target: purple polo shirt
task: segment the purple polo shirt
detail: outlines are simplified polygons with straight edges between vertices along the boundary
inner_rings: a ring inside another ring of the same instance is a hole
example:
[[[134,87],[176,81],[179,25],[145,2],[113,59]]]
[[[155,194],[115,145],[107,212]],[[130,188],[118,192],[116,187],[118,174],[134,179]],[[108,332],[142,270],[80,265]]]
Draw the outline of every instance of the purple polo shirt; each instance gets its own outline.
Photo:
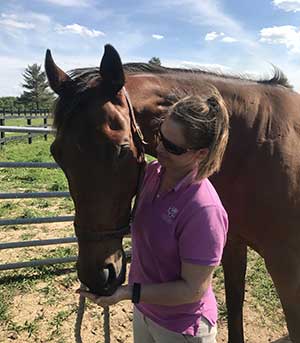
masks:
[[[129,284],[136,282],[143,284],[162,283],[181,279],[181,262],[210,266],[219,265],[226,239],[228,224],[227,214],[214,188],[208,179],[194,181],[192,172],[186,176],[170,191],[161,195],[157,195],[161,177],[164,171],[160,164],[156,161],[148,165],[132,227],[132,259],[129,277]],[[211,285],[200,301],[195,303],[176,306],[165,306],[141,303],[136,306],[141,312],[159,325],[169,330],[195,336],[198,330],[200,319],[203,315],[213,326],[217,320],[217,305]]]

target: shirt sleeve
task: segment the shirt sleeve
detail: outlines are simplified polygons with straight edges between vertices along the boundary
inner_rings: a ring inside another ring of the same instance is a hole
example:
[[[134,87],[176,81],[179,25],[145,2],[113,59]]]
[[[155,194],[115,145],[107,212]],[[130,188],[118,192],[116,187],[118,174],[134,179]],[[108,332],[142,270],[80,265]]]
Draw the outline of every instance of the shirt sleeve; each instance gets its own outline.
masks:
[[[181,223],[180,227],[180,231],[178,239],[179,243],[179,253],[182,261],[189,263],[210,266],[216,266],[220,264],[224,246],[225,246],[228,227],[228,222],[227,215],[224,209],[213,205],[192,210],[186,220]]]

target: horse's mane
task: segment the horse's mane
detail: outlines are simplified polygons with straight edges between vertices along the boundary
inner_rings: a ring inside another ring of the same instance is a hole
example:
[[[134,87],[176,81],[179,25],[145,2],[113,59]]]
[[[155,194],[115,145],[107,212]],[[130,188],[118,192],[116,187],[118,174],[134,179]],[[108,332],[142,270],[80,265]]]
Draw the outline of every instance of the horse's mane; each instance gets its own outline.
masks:
[[[228,79],[238,80],[245,81],[254,82],[259,84],[272,85],[280,85],[286,88],[292,88],[286,76],[280,69],[273,65],[273,75],[268,78],[254,79],[245,74],[240,74],[236,75],[232,74],[226,74],[221,72],[215,71],[209,71],[204,69],[196,68],[171,68],[153,64],[147,63],[127,63],[123,65],[125,71],[129,74],[143,73],[158,74],[190,74],[188,73],[197,74],[201,74]],[[81,68],[70,71],[69,74],[74,81],[76,85],[77,91],[81,92],[85,90],[89,82],[93,79],[99,78],[99,68],[94,67],[92,68]]]
[[[171,68],[153,64],[147,63],[128,63],[124,65],[124,70],[128,72],[129,74],[134,73],[138,73],[165,74],[183,73],[204,74],[216,77],[220,77],[228,79],[233,79],[254,82],[261,84],[272,85],[280,85],[287,88],[292,88],[286,76],[280,69],[273,65],[273,74],[271,78],[265,78],[256,80],[252,78],[245,74],[234,75],[232,74],[225,74],[221,72],[213,71],[209,71],[204,69],[198,68]]]
[[[97,92],[97,87],[100,83],[101,77],[99,71],[99,67],[91,67],[89,68],[80,68],[69,71],[68,74],[71,78],[73,80],[66,85],[66,94],[70,94],[70,96],[66,96],[57,102],[54,115],[54,121],[53,125],[57,128],[61,126],[62,122],[67,118],[69,113],[84,99]],[[269,78],[255,80],[246,75],[229,75],[219,72],[213,72],[201,69],[170,68],[148,63],[128,63],[123,66],[126,73],[130,74],[145,73],[161,75],[171,75],[173,76],[178,74],[187,75],[191,74],[195,75],[200,74],[231,80],[238,80],[273,86],[279,85],[288,88],[292,88],[283,72],[273,65],[273,76]],[[64,116],[60,115],[64,112]]]

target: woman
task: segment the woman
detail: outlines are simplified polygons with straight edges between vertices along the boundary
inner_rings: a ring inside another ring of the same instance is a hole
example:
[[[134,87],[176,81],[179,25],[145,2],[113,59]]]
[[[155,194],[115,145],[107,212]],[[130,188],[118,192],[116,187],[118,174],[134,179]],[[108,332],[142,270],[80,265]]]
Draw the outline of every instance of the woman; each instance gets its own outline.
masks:
[[[216,300],[211,285],[214,269],[220,263],[226,238],[228,224],[227,215],[217,194],[208,177],[219,170],[228,139],[229,118],[224,101],[215,87],[207,86],[199,96],[187,96],[174,104],[161,124],[158,134],[157,156],[158,160],[148,165],[138,204],[132,229],[132,260],[129,277],[129,284],[121,287],[111,297],[99,297],[83,291],[80,292],[102,306],[108,306],[129,298],[135,303],[133,326],[135,343],[166,343],[193,342],[214,343],[216,337],[217,307]]]

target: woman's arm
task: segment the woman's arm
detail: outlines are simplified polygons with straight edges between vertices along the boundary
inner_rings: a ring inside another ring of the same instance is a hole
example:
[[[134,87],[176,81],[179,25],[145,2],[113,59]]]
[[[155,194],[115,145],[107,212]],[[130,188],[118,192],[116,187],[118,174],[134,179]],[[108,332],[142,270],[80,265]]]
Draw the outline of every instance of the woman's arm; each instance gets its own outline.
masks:
[[[205,266],[182,262],[181,273],[181,279],[172,282],[155,284],[149,284],[141,285],[141,291],[140,302],[144,303],[161,305],[172,306],[196,302],[199,301],[207,290],[211,282],[215,266]],[[87,297],[96,303],[102,306],[109,306],[123,300],[130,300],[132,296],[132,286],[128,285],[122,286],[111,296],[107,297],[99,297],[86,291],[80,291],[81,294]]]
[[[157,284],[142,285],[140,301],[144,303],[163,305],[172,306],[190,303],[193,303],[201,299],[211,283],[214,267],[212,266],[202,266],[183,262],[181,270],[181,279],[177,281],[165,283]]]

